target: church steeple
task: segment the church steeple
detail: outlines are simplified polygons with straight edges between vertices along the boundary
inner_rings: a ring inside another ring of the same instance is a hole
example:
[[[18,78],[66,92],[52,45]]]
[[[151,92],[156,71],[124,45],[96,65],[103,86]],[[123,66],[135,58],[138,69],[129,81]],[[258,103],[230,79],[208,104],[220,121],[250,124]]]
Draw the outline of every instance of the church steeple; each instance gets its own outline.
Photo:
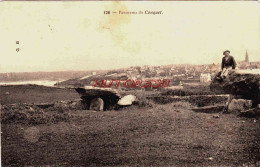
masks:
[[[245,62],[249,63],[247,62],[249,62],[249,58],[247,50],[246,49]]]

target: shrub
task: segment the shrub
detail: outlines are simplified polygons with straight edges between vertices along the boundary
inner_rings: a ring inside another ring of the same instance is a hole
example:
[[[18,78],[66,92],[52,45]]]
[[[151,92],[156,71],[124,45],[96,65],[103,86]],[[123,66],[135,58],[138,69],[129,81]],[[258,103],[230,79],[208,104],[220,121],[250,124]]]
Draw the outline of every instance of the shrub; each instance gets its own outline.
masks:
[[[15,123],[32,124],[36,125],[37,124],[56,123],[62,121],[68,121],[71,117],[71,116],[68,112],[64,111],[61,107],[60,109],[55,111],[45,110],[35,107],[35,109],[34,109],[30,107],[30,109],[26,109],[29,107],[21,107],[21,105],[20,105],[16,107],[12,107],[8,106],[3,107],[1,114],[1,122],[4,123]]]
[[[202,107],[212,105],[223,103],[225,103],[227,101],[227,97],[225,96],[190,96],[188,100],[188,102],[190,102],[192,104],[197,106],[198,107]]]
[[[185,85],[183,89],[170,90],[166,90],[162,91],[161,95],[179,96],[183,96],[200,95],[214,95],[215,93],[211,91],[208,85],[197,85],[195,86]]]

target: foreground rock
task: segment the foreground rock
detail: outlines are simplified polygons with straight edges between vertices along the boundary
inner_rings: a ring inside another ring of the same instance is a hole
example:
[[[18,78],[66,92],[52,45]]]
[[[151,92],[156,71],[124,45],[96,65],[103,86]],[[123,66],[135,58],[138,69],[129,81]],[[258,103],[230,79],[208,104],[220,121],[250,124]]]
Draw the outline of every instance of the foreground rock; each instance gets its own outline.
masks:
[[[88,109],[98,111],[103,111],[104,109],[104,101],[100,98],[95,98],[91,100],[90,104],[90,108]]]
[[[53,107],[56,108],[63,109],[78,110],[84,110],[88,108],[88,106],[81,100],[75,100],[73,101],[58,101],[53,104]]]
[[[229,105],[228,107],[228,111],[231,112],[239,112],[247,110],[251,108],[252,104],[252,100],[237,99],[233,99]]]
[[[218,113],[223,111],[224,107],[224,106],[223,104],[219,104],[217,105],[213,105],[201,107],[195,107],[191,109],[196,112],[209,113]]]
[[[81,88],[76,88],[76,90],[80,95],[82,100],[87,104],[85,105],[91,106],[91,108],[98,111],[107,110],[111,109],[116,107],[118,102],[121,97],[119,93],[116,90],[108,88],[95,88],[83,87]]]
[[[230,72],[226,79],[219,81],[215,76],[209,88],[213,91],[218,94],[229,94],[239,96],[243,99],[252,100],[252,106],[255,107],[260,103],[260,69],[256,69],[252,70],[234,70],[230,71]]]
[[[252,117],[260,117],[260,108],[253,108],[248,110],[242,111],[240,112],[240,116],[249,117],[249,118]]]

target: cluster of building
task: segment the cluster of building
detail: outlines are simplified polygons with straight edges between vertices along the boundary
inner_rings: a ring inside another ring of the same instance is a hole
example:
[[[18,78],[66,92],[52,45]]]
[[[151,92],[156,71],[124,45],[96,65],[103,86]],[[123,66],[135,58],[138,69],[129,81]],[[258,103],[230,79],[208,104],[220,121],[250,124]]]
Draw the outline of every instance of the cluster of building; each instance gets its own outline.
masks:
[[[200,82],[205,83],[210,82],[212,78],[216,73],[216,72],[221,70],[221,64],[216,64],[212,63],[214,64],[200,65],[196,65],[184,64],[176,65],[154,66],[141,66],[131,67],[123,70],[126,74],[129,79],[139,79],[143,80],[149,78],[172,79],[173,82],[179,83],[196,82]],[[251,62],[250,63],[248,54],[246,51],[245,60],[241,61],[237,61],[237,67],[240,69],[253,69],[260,68],[260,62]]]
[[[63,84],[68,85],[79,83],[85,85],[92,85],[94,80],[106,80],[110,81],[115,80],[139,80],[143,81],[151,79],[156,80],[156,79],[161,80],[166,79],[171,81],[170,86],[174,86],[181,85],[189,83],[199,83],[197,82],[205,83],[209,83],[217,72],[221,70],[221,63],[217,64],[206,64],[202,65],[182,64],[176,64],[160,66],[147,66],[149,65],[141,66],[136,66],[122,69],[112,70],[105,72],[96,72],[92,71],[89,75],[82,77],[78,79],[65,81]],[[246,51],[245,60],[243,61],[237,61],[237,67],[240,69],[253,69],[260,68],[260,62],[250,62],[248,54]]]

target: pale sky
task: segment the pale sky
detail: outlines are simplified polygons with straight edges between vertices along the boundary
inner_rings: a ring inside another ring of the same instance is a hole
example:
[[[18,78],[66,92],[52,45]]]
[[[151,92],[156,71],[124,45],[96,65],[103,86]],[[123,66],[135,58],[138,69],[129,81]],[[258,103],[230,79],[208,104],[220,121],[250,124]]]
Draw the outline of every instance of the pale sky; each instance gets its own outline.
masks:
[[[85,2],[0,2],[0,72],[21,72],[44,71],[89,70],[113,69],[141,65],[192,64],[204,64],[217,63],[221,61],[223,51],[229,49],[237,61],[243,60],[247,48],[250,61],[260,61],[260,2],[215,2],[147,2],[103,2],[99,1]],[[150,10],[163,11],[163,15],[122,15],[116,14],[104,15],[104,10],[119,11],[140,11]],[[19,52],[15,51],[18,46],[21,50]],[[16,45],[16,41],[21,42]]]

